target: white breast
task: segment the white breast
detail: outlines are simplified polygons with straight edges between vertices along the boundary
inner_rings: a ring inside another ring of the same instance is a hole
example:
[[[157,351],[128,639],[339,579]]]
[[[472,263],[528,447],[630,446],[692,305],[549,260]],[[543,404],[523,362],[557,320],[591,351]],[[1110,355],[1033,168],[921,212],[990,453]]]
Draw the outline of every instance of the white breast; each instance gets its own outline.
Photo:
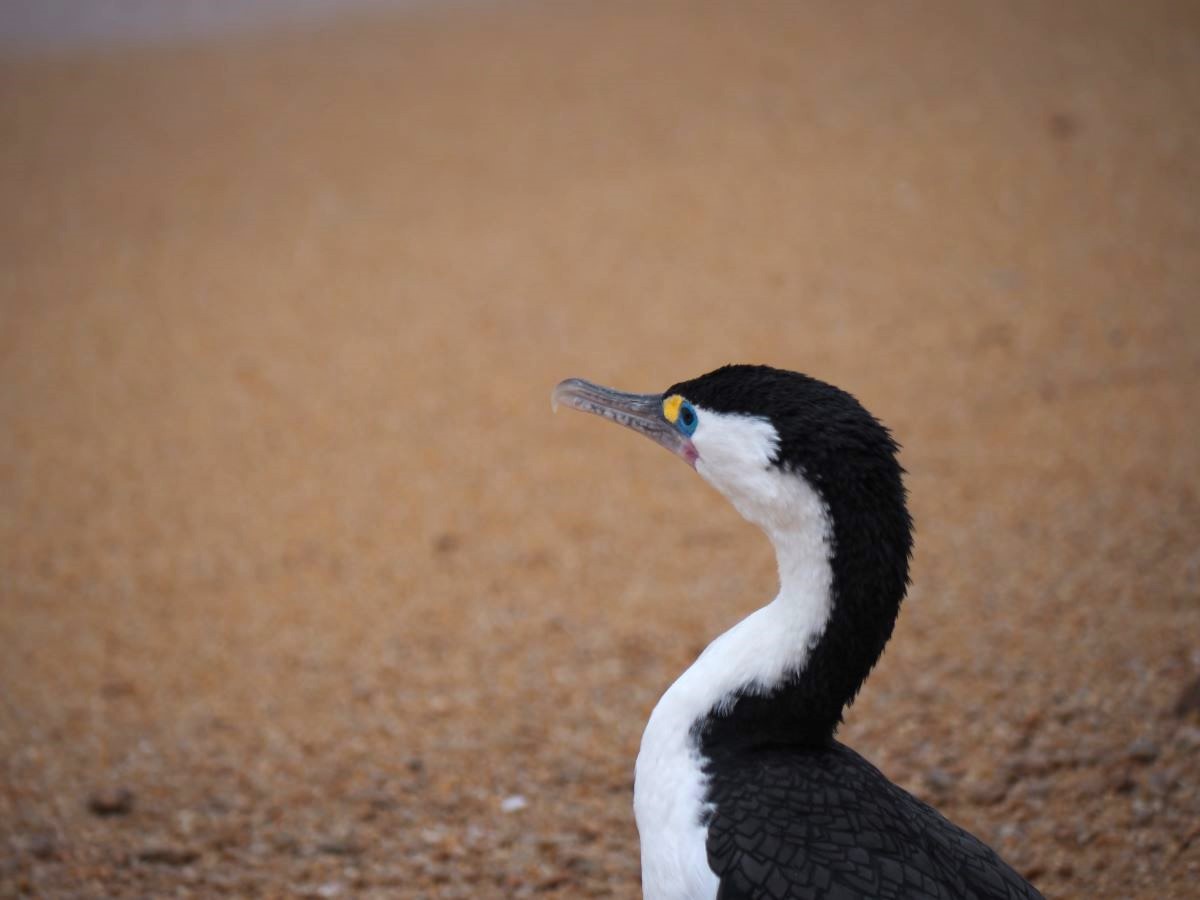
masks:
[[[706,781],[699,746],[692,733],[695,723],[733,700],[738,692],[767,692],[789,675],[802,670],[810,649],[824,631],[831,609],[830,523],[825,505],[803,478],[776,472],[766,476],[779,479],[778,489],[791,495],[787,505],[794,517],[787,523],[761,522],[775,546],[779,564],[781,587],[777,598],[716,639],[665,693],[653,711],[645,731],[636,765],[634,808],[641,841],[643,895],[646,900],[715,900],[719,882],[707,862],[705,816]]]
[[[704,809],[705,780],[699,748],[689,733],[697,715],[700,660],[673,684],[654,709],[644,733],[636,765],[634,807],[641,843],[643,897],[647,900],[714,900],[719,885],[706,860],[706,829],[701,822]]]

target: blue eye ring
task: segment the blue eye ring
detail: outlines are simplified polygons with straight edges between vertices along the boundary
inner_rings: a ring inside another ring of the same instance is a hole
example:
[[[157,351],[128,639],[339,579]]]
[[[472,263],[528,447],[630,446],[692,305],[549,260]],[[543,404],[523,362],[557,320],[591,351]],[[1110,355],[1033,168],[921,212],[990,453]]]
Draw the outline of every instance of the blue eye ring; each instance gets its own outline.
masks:
[[[695,409],[690,402],[684,400],[680,405],[676,421],[676,426],[681,433],[689,437],[694,434],[698,424],[698,415]]]

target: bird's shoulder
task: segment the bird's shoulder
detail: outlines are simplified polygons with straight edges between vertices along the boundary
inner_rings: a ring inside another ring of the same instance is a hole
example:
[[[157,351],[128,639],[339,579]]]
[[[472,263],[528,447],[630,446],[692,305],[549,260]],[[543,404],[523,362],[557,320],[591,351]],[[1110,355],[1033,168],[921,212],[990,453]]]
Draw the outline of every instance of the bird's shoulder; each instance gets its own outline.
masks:
[[[707,835],[708,862],[720,881],[718,900],[799,900],[803,898],[907,900],[924,897],[951,900],[1036,900],[1041,896],[990,848],[890,781],[864,758],[834,741],[822,748],[774,748],[713,757],[708,766],[710,813]]]

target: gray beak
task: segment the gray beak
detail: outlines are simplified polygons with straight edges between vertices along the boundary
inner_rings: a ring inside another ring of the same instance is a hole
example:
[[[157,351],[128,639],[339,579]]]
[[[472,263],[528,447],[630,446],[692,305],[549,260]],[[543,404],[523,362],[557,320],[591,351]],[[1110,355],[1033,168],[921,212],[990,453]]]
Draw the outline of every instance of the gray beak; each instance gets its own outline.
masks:
[[[621,392],[580,379],[572,378],[559,382],[552,394],[552,406],[556,409],[559,404],[575,409],[601,416],[643,434],[681,458],[694,467],[698,454],[691,440],[666,419],[663,412],[663,394],[637,394]]]

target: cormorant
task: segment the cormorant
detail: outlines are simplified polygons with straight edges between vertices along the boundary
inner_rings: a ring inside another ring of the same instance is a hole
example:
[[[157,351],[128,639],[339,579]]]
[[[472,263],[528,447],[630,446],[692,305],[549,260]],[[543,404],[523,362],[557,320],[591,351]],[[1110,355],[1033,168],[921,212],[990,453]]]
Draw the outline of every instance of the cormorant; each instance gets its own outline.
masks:
[[[643,893],[646,900],[773,900],[877,898],[967,900],[1039,899],[1040,894],[987,846],[896,785],[833,734],[889,638],[908,585],[913,532],[895,442],[889,431],[848,393],[811,377],[765,366],[729,365],[655,394],[628,394],[576,379],[563,380],[554,390],[553,401],[632,427],[683,459],[769,537],[776,552],[780,584],[778,597],[714,640],[661,698],[648,720],[636,765],[634,807],[641,843]]]

